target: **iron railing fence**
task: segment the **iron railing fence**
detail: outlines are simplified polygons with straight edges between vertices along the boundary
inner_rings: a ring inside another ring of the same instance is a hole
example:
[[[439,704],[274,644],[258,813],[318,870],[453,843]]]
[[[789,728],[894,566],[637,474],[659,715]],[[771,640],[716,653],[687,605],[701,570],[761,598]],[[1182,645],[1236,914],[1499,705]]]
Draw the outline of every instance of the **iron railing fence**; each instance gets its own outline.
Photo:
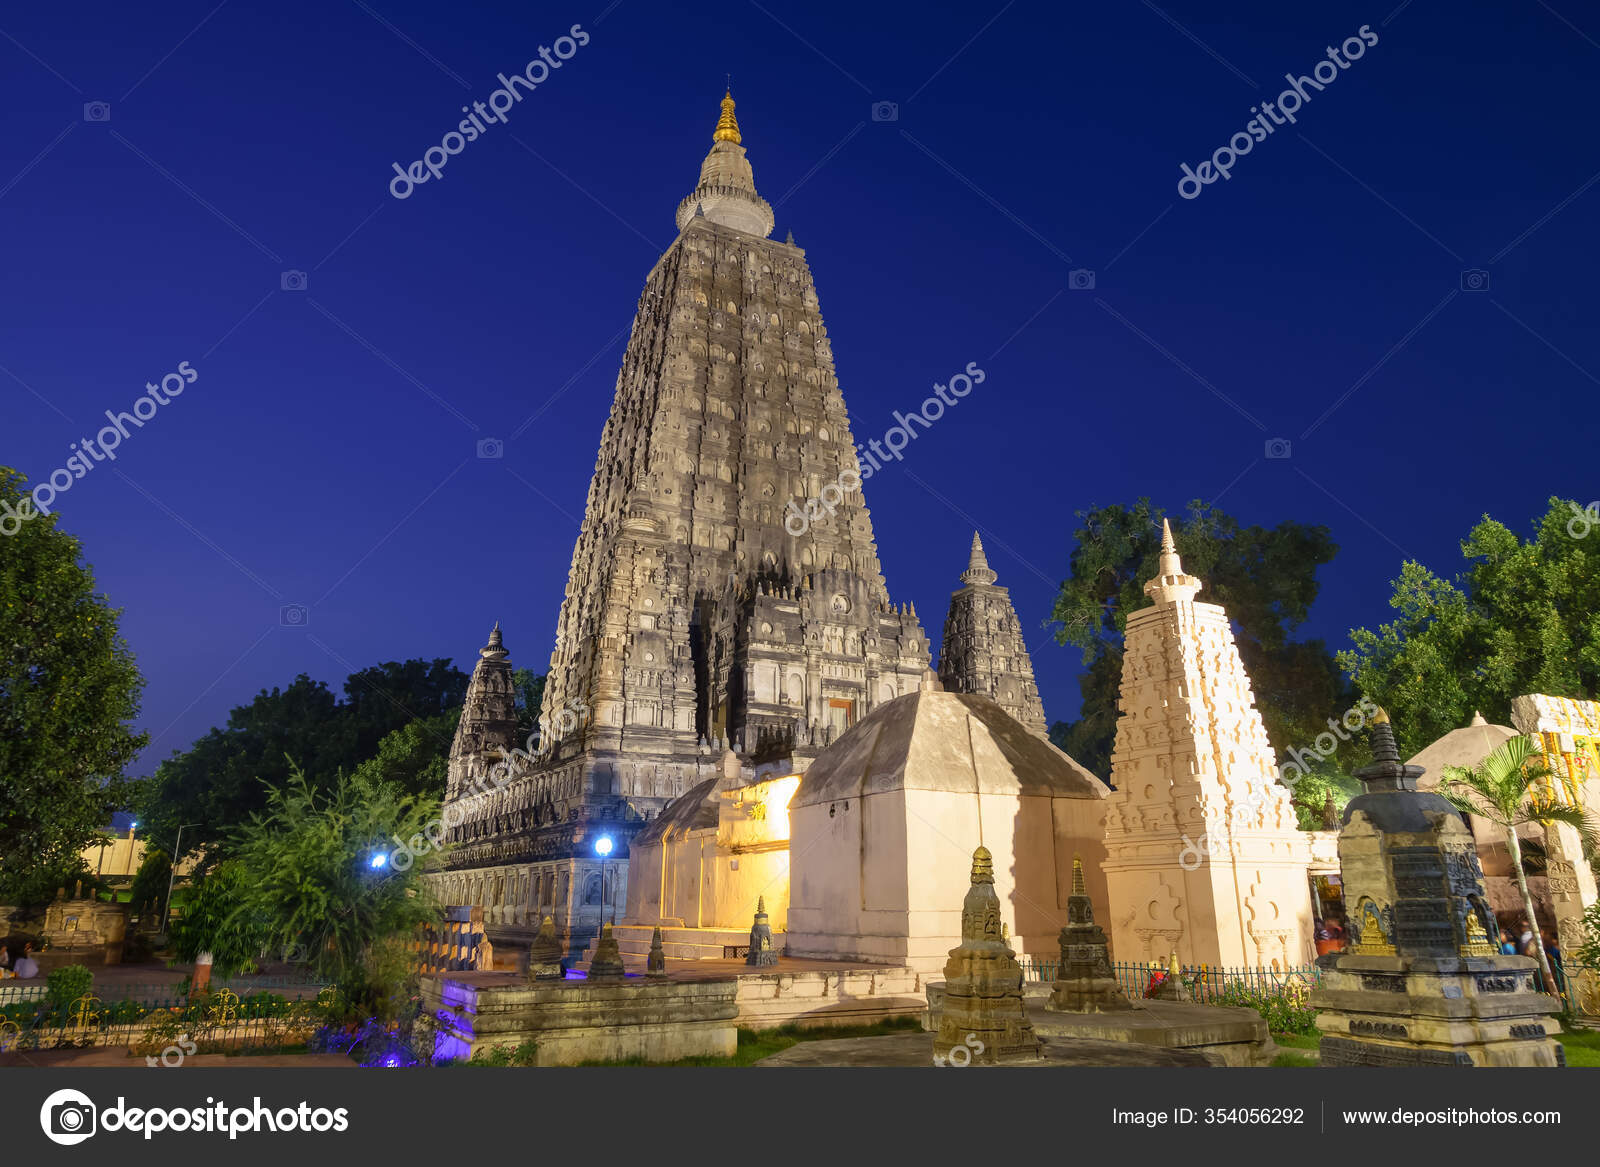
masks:
[[[1569,1013],[1587,1020],[1600,1020],[1600,966],[1580,964],[1567,961],[1553,962],[1552,972],[1556,983],[1556,994],[1561,998]],[[1543,979],[1536,973],[1536,981]]]
[[[0,1053],[61,1048],[123,1048],[173,1066],[189,1054],[259,1052],[303,1047],[316,1031],[339,1015],[341,1004],[334,989],[325,987],[314,995],[294,998],[261,989],[243,996],[228,988],[191,996],[178,993],[169,985],[164,996],[127,997],[109,1002],[91,993],[63,1004],[42,999],[0,1006]]]
[[[240,976],[213,978],[209,990],[216,994],[227,988],[242,998],[266,992],[294,999],[313,998],[327,986],[327,980],[305,976]],[[186,979],[176,981],[120,983],[113,981],[95,985],[92,993],[99,998],[116,1002],[133,1001],[149,1006],[189,996],[190,982]],[[0,1009],[13,1005],[42,1000],[48,992],[48,977],[23,980],[11,978],[0,981]]]
[[[1321,970],[1314,965],[1283,969],[1202,965],[1180,967],[1184,983],[1198,1003],[1224,1003],[1230,991],[1269,996],[1286,996],[1301,998],[1320,982]],[[1143,998],[1166,973],[1166,965],[1159,962],[1112,962],[1113,972],[1123,993],[1131,999]],[[1026,981],[1049,982],[1055,979],[1059,962],[1045,958],[1024,957],[1019,959]]]
[[[1226,1003],[1230,992],[1271,997],[1289,997],[1300,1000],[1321,982],[1321,970],[1314,965],[1283,969],[1187,965],[1181,967],[1183,979],[1195,1001],[1202,1003]],[[1557,995],[1571,1014],[1587,1019],[1600,1019],[1600,967],[1565,961],[1553,969]],[[1144,997],[1157,977],[1165,973],[1165,966],[1157,962],[1113,962],[1113,970],[1124,994],[1133,999]],[[1020,957],[1025,980],[1032,982],[1054,981],[1059,961],[1046,958]],[[1535,973],[1535,986],[1542,987],[1542,978]]]

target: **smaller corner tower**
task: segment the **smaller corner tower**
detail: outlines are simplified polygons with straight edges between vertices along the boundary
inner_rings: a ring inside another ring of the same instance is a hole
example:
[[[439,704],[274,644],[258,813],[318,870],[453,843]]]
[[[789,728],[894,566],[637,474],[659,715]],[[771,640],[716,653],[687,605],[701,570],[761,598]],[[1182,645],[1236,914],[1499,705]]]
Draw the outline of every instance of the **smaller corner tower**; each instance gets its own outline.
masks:
[[[961,574],[962,588],[954,592],[944,627],[939,674],[946,691],[979,694],[992,699],[1031,732],[1043,736],[1049,731],[1029,655],[1008,589],[996,585],[997,574],[989,567],[979,533],[973,533],[968,568]]]

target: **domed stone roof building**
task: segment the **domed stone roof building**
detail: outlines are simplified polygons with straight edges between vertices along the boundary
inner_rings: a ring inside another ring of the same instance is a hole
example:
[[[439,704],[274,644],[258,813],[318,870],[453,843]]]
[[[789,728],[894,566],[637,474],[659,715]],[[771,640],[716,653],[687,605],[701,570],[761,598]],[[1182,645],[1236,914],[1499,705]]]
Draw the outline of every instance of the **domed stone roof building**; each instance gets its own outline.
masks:
[[[985,695],[944,692],[930,672],[919,690],[878,707],[823,752],[804,773],[789,805],[790,851],[789,955],[903,964],[919,971],[936,971],[961,937],[960,907],[966,888],[964,860],[981,844],[992,852],[1002,898],[1002,918],[1019,953],[1054,959],[1071,884],[1073,854],[1080,853],[1091,879],[1090,895],[1105,903],[1103,819],[1108,787],[1078,763],[1027,728]]]

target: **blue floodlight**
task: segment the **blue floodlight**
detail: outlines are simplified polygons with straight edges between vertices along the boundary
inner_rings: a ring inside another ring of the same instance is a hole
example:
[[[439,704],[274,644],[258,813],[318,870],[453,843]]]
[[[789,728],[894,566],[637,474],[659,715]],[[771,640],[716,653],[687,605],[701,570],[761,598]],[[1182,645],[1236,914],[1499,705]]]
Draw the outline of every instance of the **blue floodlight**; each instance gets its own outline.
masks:
[[[373,869],[379,869],[383,868],[387,865],[388,859],[387,853],[381,851],[372,853],[369,859],[369,866]]]
[[[594,849],[597,854],[603,857],[609,855],[613,848],[613,842],[611,838],[603,835],[596,840],[594,845]]]

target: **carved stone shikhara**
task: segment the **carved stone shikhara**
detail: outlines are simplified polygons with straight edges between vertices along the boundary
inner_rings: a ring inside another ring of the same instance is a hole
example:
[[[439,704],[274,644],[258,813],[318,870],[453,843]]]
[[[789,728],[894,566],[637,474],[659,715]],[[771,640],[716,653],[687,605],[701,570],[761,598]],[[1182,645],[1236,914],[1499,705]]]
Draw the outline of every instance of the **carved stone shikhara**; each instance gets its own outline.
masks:
[[[1032,732],[1045,737],[1048,727],[1021,627],[1007,589],[996,585],[997,574],[989,567],[979,534],[974,532],[968,567],[960,576],[964,586],[953,594],[944,628],[940,660],[940,680],[948,692],[975,693],[988,697]]]
[[[1347,805],[1339,841],[1341,876],[1350,918],[1351,948],[1319,958],[1323,978],[1309,1001],[1319,1012],[1321,1065],[1555,1066],[1565,1064],[1553,1015],[1560,1002],[1532,990],[1533,957],[1499,955],[1489,937],[1494,924],[1472,835],[1453,806],[1438,794],[1417,790],[1420,766],[1402,764],[1387,717],[1380,712],[1371,736],[1373,762],[1355,773],[1365,791]]]
[[[435,889],[447,902],[483,904],[492,928],[530,930],[542,914],[552,914],[561,937],[593,936],[608,905],[590,902],[602,869],[592,847],[602,833],[615,841],[604,887],[626,878],[627,840],[672,800],[718,774],[718,763],[730,745],[750,764],[813,756],[874,707],[916,690],[930,659],[928,639],[911,607],[891,603],[859,484],[862,471],[810,269],[801,248],[771,239],[772,209],[758,196],[730,97],[725,102],[697,187],[678,209],[679,235],[650,271],[637,307],[573,555],[543,696],[540,753],[518,761],[509,782],[489,780],[494,765],[517,746],[509,667],[498,633],[477,670],[452,758],[445,824],[452,847]]]
[[[1312,957],[1312,922],[1307,870],[1311,861],[1311,839],[1299,830],[1288,790],[1277,781],[1276,763],[1223,607],[1194,600],[1203,582],[1184,573],[1169,527],[1164,523],[1159,572],[1144,588],[1155,604],[1130,613],[1125,631],[1119,717],[1112,757],[1112,794],[1107,804],[1105,873],[1109,885],[1111,945],[1119,961],[1164,961],[1175,951],[1184,965],[1298,968]]]

